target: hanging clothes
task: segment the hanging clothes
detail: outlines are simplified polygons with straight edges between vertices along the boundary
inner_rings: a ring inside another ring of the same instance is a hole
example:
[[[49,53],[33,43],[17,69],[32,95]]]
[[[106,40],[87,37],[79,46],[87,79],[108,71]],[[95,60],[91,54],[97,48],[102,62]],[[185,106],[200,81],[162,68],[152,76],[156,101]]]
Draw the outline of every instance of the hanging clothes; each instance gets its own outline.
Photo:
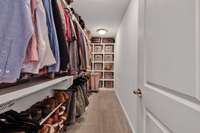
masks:
[[[59,0],[52,0],[52,5],[54,20],[57,34],[58,38],[60,54],[60,70],[65,71],[68,69],[69,57],[68,53],[67,42],[65,36],[65,26],[63,24],[63,20],[62,13],[60,12],[64,12],[64,10],[60,10],[61,7],[59,7],[61,4]]]
[[[73,35],[77,34],[75,32],[74,25],[71,25],[74,23],[71,23],[72,18],[69,11],[66,9],[64,9],[65,16],[66,22],[66,31],[65,36],[68,43],[69,60],[69,72],[70,74],[75,75],[79,72],[78,63],[78,51],[77,42],[73,36]],[[62,5],[65,6],[67,5]]]
[[[69,17],[71,17],[70,21],[70,25],[72,32],[71,31],[72,36],[71,34],[72,38],[72,42],[73,41],[77,40],[77,37],[75,28],[74,23],[72,19],[72,16]]]
[[[24,61],[28,44],[33,34],[34,30],[31,14],[31,9],[30,0],[16,0],[12,1],[8,0],[4,0],[0,2],[0,33],[0,46],[1,44],[0,53],[0,83],[4,82],[9,83],[15,82],[20,76],[22,65]]]
[[[77,40],[79,53],[79,61],[80,59],[79,67],[82,72],[82,70],[85,71],[87,69],[86,60],[85,46],[84,42],[83,35],[76,23],[74,23],[77,36]]]
[[[21,72],[23,80],[27,77],[26,73],[31,73],[30,76],[36,74],[39,76],[41,75],[40,70],[46,70],[41,74],[54,73],[67,73],[73,75],[77,75],[77,74],[88,70],[90,65],[88,65],[90,61],[89,50],[88,43],[85,37],[84,30],[81,29],[81,25],[85,29],[85,24],[81,17],[77,15],[73,9],[70,9],[65,0],[26,0],[22,2],[22,0],[16,0],[15,2],[11,2],[5,1],[0,2],[0,12],[1,10],[0,19],[0,40],[1,44],[0,53],[0,83],[11,83],[16,82],[20,77]],[[74,20],[78,18],[78,21]]]
[[[46,16],[45,10],[43,4],[44,3],[40,0],[36,0],[36,14],[37,30],[38,46],[39,58],[39,62],[35,63],[32,63],[24,64],[22,71],[23,72],[29,73],[38,74],[40,69],[46,66],[49,66],[55,64],[56,62],[50,47],[49,37],[48,36],[48,32]]]
[[[67,90],[68,94],[70,91],[71,95],[71,99],[70,103],[68,119],[67,118],[67,123],[68,125],[75,124],[75,123],[77,119],[78,118],[82,116],[86,109],[86,108],[89,104],[89,102],[85,86],[87,84],[88,78],[84,75],[82,76],[81,76],[76,79],[75,78],[73,85]]]
[[[62,0],[57,0],[57,4],[60,15],[61,19],[61,23],[64,31],[66,31],[66,22],[65,17],[64,8],[62,4]]]
[[[33,35],[32,36],[29,42],[28,47],[27,49],[25,58],[24,63],[28,63],[37,62],[39,61],[39,56],[38,49],[37,45],[38,46],[37,42],[36,33],[36,0],[31,0],[31,5],[32,19],[34,27]]]
[[[72,36],[72,32],[73,32],[70,25],[71,25],[70,20],[70,18],[71,20],[70,15],[68,11],[64,9],[64,13],[66,22],[66,30],[65,35],[66,39],[68,42],[72,42],[73,41]]]
[[[79,63],[78,48],[77,41],[72,41],[74,42],[70,42],[68,46],[70,60],[69,65],[69,70],[70,74],[75,75],[79,72],[79,65],[78,67]]]
[[[49,66],[49,72],[59,72],[60,68],[60,55],[59,46],[56,30],[53,16],[52,3],[51,5],[52,1],[53,0],[43,0],[45,11],[46,11],[47,19],[48,33],[50,41],[51,49],[53,53],[56,60],[56,64],[55,64],[51,66]]]
[[[90,66],[89,57],[89,46],[87,45],[89,45],[86,39],[86,37],[85,37],[83,32],[81,32],[83,41],[84,49],[83,50],[85,55],[84,59],[85,57],[85,64],[86,70],[88,70]]]
[[[82,90],[81,86],[77,86],[76,88],[77,90],[75,94],[77,100],[76,101],[76,117],[79,117],[85,112],[86,104],[83,91]]]

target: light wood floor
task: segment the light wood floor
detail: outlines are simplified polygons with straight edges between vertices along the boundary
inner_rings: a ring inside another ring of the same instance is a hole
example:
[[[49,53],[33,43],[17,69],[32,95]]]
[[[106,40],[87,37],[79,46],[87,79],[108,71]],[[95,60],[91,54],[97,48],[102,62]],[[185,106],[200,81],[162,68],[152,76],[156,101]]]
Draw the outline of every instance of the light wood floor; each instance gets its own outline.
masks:
[[[69,129],[67,133],[132,133],[132,132],[129,126],[123,111],[114,92],[115,91],[101,91],[100,93],[94,94],[90,97],[90,104],[88,109],[84,115],[79,121],[78,123],[71,127]]]

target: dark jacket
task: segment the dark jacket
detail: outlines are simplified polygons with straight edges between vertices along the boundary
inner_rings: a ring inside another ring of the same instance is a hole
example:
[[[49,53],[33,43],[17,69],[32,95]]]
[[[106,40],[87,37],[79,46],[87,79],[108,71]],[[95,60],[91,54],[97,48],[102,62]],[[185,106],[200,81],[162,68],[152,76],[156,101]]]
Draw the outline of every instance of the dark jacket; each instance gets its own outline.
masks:
[[[68,52],[67,43],[65,36],[64,26],[62,24],[62,20],[61,15],[59,9],[58,0],[52,0],[52,3],[53,13],[55,25],[58,38],[60,53],[60,70],[65,71],[67,70],[69,62],[69,56]]]

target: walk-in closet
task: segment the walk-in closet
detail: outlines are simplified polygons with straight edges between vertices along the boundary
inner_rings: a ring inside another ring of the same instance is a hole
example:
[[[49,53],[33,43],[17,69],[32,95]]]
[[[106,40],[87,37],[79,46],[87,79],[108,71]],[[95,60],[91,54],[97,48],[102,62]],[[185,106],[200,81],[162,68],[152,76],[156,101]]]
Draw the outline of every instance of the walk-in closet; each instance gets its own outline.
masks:
[[[200,0],[0,0],[0,133],[200,133],[200,124]]]

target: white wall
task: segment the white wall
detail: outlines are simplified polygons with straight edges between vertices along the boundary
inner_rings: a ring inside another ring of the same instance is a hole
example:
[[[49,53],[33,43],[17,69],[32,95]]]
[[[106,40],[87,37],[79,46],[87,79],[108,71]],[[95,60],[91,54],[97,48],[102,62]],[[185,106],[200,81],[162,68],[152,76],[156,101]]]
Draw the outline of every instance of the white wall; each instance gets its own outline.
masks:
[[[115,83],[116,93],[121,103],[129,121],[130,125],[133,130],[133,132],[138,131],[137,126],[137,97],[133,95],[133,90],[138,88],[137,87],[137,58],[138,52],[137,54],[138,48],[138,1],[140,0],[131,0],[131,1],[123,19],[120,26],[116,39],[116,46],[115,53],[116,51],[115,62],[116,60],[115,67]]]

